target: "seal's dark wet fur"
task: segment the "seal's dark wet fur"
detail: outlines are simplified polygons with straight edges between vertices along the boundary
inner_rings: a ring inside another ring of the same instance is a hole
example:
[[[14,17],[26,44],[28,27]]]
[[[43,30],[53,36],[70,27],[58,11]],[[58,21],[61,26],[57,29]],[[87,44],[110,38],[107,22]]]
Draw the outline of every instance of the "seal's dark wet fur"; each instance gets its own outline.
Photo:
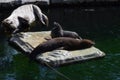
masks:
[[[63,30],[61,25],[59,23],[55,22],[54,23],[54,27],[51,31],[51,36],[52,38],[61,37],[69,37],[77,39],[81,39],[81,38],[76,32]]]
[[[93,41],[86,39],[81,39],[83,40],[71,38],[65,37],[60,37],[58,38],[54,38],[45,42],[44,42],[36,47],[32,52],[30,55],[30,58],[33,59],[39,54],[49,51],[51,51],[62,47],[62,49],[67,50],[76,50],[88,48],[94,45],[95,43]]]

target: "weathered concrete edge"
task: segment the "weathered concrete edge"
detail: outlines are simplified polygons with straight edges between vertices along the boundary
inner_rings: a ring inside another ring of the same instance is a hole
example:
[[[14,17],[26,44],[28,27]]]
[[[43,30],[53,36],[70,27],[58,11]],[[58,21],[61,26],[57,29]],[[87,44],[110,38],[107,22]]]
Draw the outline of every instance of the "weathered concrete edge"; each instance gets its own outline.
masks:
[[[55,67],[67,65],[75,63],[80,63],[92,60],[104,58],[106,55],[104,52],[95,47],[93,48],[95,48],[99,51],[98,55],[96,52],[94,56],[91,56],[86,58],[83,56],[78,56],[73,58],[67,59],[63,60],[65,61],[61,60],[60,61],[58,60],[59,61],[48,62],[43,60],[39,58],[40,59],[36,59],[37,62],[44,65],[48,65],[49,67],[49,65],[53,67]],[[87,56],[89,55],[84,55]],[[75,59],[76,58],[78,59]]]
[[[10,38],[9,43],[11,46],[17,48],[17,50],[18,50],[27,54],[31,53],[31,52],[33,49],[33,47],[30,47],[32,46],[24,42],[19,38],[15,37],[17,36],[21,36],[19,34],[15,34],[17,35],[14,35]],[[21,47],[21,45],[22,45],[22,46]]]

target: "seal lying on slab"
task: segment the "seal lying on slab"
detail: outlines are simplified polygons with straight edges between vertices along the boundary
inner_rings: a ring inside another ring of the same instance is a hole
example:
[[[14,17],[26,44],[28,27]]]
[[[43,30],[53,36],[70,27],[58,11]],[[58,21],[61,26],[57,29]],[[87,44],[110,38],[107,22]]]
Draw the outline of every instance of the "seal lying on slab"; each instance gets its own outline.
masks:
[[[54,38],[45,42],[44,42],[36,47],[30,54],[30,58],[33,59],[39,54],[41,54],[45,52],[50,51],[57,49],[60,49],[58,48],[65,50],[77,50],[82,49],[89,48],[95,44],[93,41],[86,39],[81,39],[83,40],[71,38],[65,37],[57,37],[59,38]]]
[[[54,21],[54,26],[55,26],[51,31],[51,36],[52,38],[61,37],[69,37],[77,39],[82,39],[76,32],[63,30],[61,25],[59,23],[55,22]]]
[[[6,28],[10,29],[10,32],[15,33],[21,31],[20,29],[24,29],[24,27],[26,28],[30,28],[30,25],[31,27],[33,23],[38,20],[40,22],[44,25],[48,26],[48,19],[46,15],[42,13],[41,9],[37,6],[32,4],[26,4],[28,5],[24,5],[19,7],[12,12],[10,16],[2,21],[2,25],[6,30]],[[23,21],[19,20],[21,19],[25,21]],[[24,26],[26,26],[27,24],[27,27]]]

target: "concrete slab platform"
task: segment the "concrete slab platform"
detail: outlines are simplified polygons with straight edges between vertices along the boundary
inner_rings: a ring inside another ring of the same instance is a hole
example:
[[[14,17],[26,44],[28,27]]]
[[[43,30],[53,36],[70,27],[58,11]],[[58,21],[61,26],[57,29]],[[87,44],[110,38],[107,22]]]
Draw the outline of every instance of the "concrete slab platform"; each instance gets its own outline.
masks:
[[[36,61],[42,64],[48,64],[52,66],[58,66],[71,63],[77,62],[84,61],[92,59],[101,58],[99,57],[104,57],[105,55],[105,53],[98,49],[94,47],[90,47],[92,48],[89,48],[81,50],[68,51],[64,50],[54,50],[50,52],[48,52],[41,54],[36,57]],[[43,31],[41,32],[32,32],[20,33],[13,35],[10,39],[10,43],[15,45],[18,46],[19,49],[21,49],[21,51],[29,55],[33,49],[41,43],[47,40],[44,39],[49,37],[50,39],[50,31]]]

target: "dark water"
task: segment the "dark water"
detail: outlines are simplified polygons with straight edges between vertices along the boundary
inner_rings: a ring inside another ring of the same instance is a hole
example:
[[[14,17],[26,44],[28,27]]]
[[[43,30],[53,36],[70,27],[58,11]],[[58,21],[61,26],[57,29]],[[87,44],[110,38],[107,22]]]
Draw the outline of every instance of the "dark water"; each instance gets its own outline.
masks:
[[[69,30],[75,31],[80,34],[82,38],[87,38],[92,40],[96,42],[95,46],[106,53],[106,57],[103,58],[98,60],[94,60],[83,63],[79,63],[61,67],[56,68],[56,70],[57,70],[66,76],[71,80],[116,80],[120,80],[120,8],[118,7],[110,7],[108,8],[89,8],[91,9],[83,8],[52,8],[48,10],[43,10],[44,13],[49,17],[50,23],[50,27],[45,29],[41,27],[41,29],[37,26],[38,28],[33,29],[36,30],[49,30],[51,29],[53,25],[53,21],[57,21],[58,22],[62,25],[64,29]],[[0,40],[0,80],[66,80],[66,79],[58,74],[54,71],[46,67],[40,65],[33,62],[30,62],[28,58],[8,45],[7,38],[9,37],[5,36],[1,31]],[[10,14],[11,11],[5,11],[0,13],[0,21],[1,21]]]

